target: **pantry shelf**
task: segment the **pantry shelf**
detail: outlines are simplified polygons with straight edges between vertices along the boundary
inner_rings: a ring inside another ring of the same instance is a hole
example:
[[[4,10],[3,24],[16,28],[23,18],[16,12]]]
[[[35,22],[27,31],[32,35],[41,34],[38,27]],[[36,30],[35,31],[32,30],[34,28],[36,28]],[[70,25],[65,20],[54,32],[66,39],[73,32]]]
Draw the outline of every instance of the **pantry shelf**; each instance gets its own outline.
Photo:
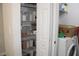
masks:
[[[36,51],[36,47],[31,47],[26,49],[25,50],[24,48],[22,52],[26,54]]]
[[[28,40],[26,41],[31,40],[36,40],[36,36],[35,35],[32,35],[22,38],[22,41]]]
[[[22,55],[25,56],[31,56],[36,55],[36,47],[35,49],[36,45],[36,4],[33,4],[29,3],[31,4],[23,3],[21,5],[21,35],[22,49]]]

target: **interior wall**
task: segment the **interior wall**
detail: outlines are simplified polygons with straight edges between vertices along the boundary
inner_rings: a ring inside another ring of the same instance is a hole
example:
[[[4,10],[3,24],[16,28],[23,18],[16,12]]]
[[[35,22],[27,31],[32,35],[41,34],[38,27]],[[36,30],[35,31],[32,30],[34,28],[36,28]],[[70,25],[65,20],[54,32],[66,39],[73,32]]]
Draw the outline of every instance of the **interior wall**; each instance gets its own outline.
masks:
[[[4,40],[4,32],[3,29],[4,31],[3,26],[3,21],[2,8],[2,4],[0,4],[0,55],[3,55],[5,53],[5,49]]]
[[[63,13],[65,14],[60,15],[59,20],[60,22],[58,23],[62,24],[71,25],[79,26],[79,3],[68,3],[68,13]]]

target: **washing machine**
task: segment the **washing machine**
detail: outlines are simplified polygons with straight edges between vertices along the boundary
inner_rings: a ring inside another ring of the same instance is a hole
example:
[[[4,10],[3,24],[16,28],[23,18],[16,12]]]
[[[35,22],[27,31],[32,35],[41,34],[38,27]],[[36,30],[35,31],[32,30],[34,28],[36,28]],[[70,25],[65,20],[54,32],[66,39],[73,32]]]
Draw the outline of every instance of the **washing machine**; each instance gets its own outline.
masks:
[[[71,38],[68,37],[64,38],[58,38],[58,56],[76,56],[77,48],[77,37],[75,36]]]

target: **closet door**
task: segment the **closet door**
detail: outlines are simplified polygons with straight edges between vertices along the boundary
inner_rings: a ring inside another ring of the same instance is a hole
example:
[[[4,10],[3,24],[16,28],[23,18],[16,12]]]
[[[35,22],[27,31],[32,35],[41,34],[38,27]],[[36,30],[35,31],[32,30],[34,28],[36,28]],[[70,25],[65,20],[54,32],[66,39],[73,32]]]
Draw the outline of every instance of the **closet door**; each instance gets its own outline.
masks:
[[[59,13],[59,8],[58,7],[59,5],[58,4],[48,3],[38,3],[37,6],[37,55],[40,56],[38,55],[43,56],[52,56],[53,55],[54,56],[55,55],[56,57],[57,53],[57,44],[58,36],[57,38],[58,34],[58,20],[59,16],[58,18],[59,14],[58,11]]]
[[[4,33],[5,47],[6,55],[11,56],[21,56],[22,55],[21,50],[21,24],[20,17],[21,19],[20,14],[20,4],[19,3],[15,4],[17,3],[4,3],[3,5],[2,3],[3,9],[3,19],[4,29]]]

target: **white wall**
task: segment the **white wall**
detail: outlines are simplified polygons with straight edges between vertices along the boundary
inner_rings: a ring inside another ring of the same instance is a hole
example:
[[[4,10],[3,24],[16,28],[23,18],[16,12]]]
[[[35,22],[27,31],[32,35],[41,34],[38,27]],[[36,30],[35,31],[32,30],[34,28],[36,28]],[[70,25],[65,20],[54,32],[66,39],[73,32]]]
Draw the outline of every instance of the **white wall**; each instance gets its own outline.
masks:
[[[13,56],[18,56],[22,55],[21,52],[21,24],[20,21],[21,23],[20,16],[20,4],[16,4],[15,2],[15,4],[11,3],[12,4],[8,3],[10,4],[6,3],[1,5],[3,5],[3,19],[4,29],[4,33],[5,45],[6,55]]]
[[[4,36],[3,27],[3,22],[2,9],[2,4],[0,4],[0,55],[4,54],[5,52],[4,40]]]
[[[59,18],[60,24],[65,24],[72,25],[79,26],[79,3],[69,3],[68,6],[68,13],[66,14],[61,15]]]

